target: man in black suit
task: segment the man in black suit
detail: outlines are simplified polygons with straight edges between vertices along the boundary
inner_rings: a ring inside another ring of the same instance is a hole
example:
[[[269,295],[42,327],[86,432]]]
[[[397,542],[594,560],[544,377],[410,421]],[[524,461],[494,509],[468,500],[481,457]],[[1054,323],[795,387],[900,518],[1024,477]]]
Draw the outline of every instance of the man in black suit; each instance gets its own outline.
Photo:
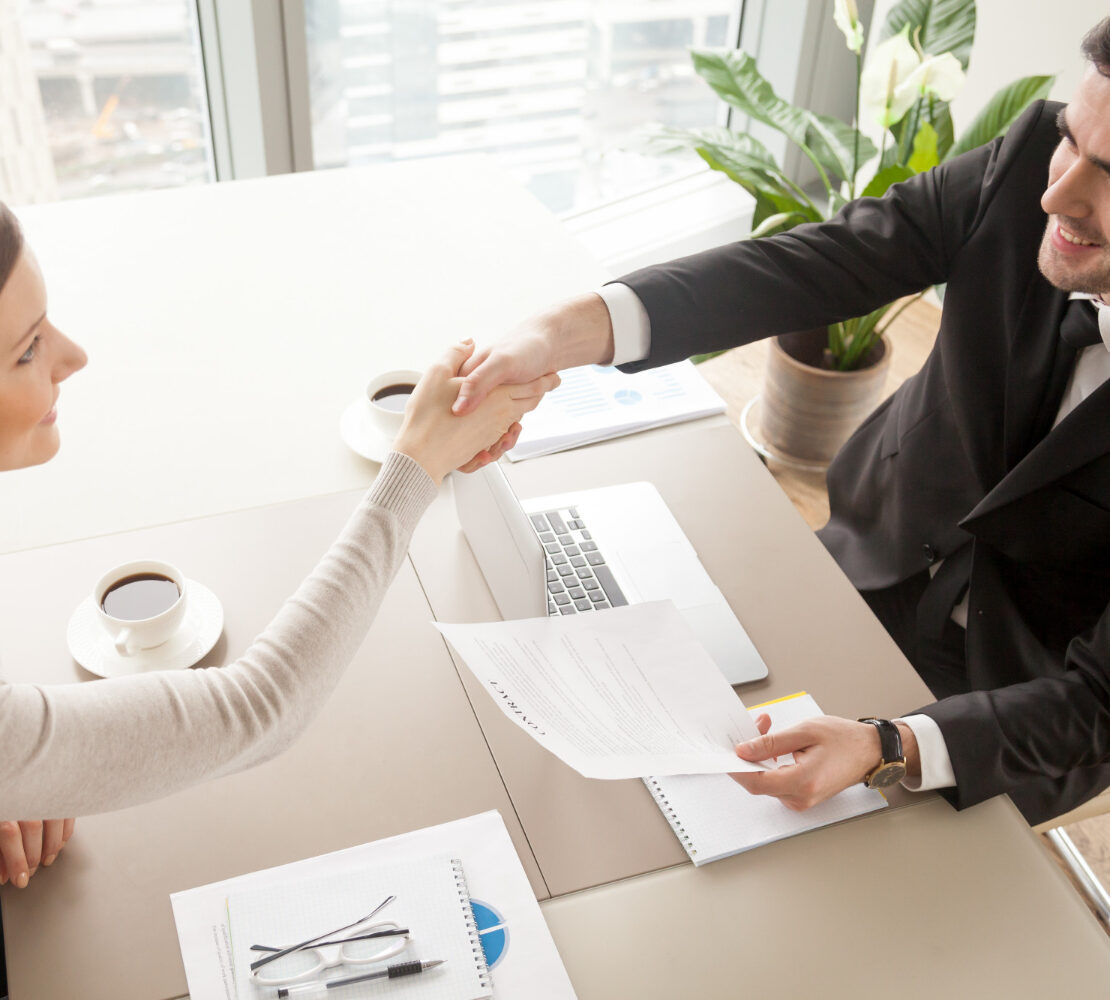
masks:
[[[829,718],[769,734],[737,750],[753,761],[793,750],[796,767],[735,777],[753,792],[776,795],[793,808],[807,807],[864,778],[877,785],[902,777],[894,760],[901,737],[908,787],[937,788],[960,809],[1006,791],[1032,823],[1054,817],[1110,785],[1110,312],[1100,302],[1110,298],[1110,17],[1083,40],[1088,69],[1070,105],[1036,103],[1003,138],[893,188],[885,198],[855,201],[829,223],[801,226],[777,237],[741,242],[633,273],[531,320],[503,341],[475,355],[455,409],[462,410],[500,381],[525,382],[549,370],[615,360],[629,371],[855,316],[935,283],[948,282],[940,331],[926,365],[871,416],[842,449],[828,472],[831,518],[819,536],[939,699],[891,725]]]

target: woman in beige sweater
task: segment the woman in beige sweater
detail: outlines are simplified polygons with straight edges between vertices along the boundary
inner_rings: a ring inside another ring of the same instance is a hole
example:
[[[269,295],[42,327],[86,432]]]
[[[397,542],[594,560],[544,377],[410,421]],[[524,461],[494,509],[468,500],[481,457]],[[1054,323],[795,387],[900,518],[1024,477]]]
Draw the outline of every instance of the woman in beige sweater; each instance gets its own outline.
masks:
[[[405,556],[411,533],[446,473],[462,465],[475,466],[495,458],[515,441],[519,419],[559,380],[553,375],[497,393],[475,413],[461,418],[450,413],[460,380],[456,373],[474,349],[470,342],[456,345],[426,373],[411,397],[400,433],[377,478],[335,542],[257,640],[235,662],[221,668],[158,672],[86,684],[48,685],[0,684],[0,815],[27,819],[0,823],[0,880],[24,888],[39,865],[50,865],[72,832],[73,820],[35,820],[28,817],[68,817],[122,808],[260,763],[291,745],[321,707],[368,630],[383,596]],[[60,447],[55,407],[61,382],[86,364],[85,352],[48,321],[43,277],[12,213],[0,203],[0,471],[48,462]]]

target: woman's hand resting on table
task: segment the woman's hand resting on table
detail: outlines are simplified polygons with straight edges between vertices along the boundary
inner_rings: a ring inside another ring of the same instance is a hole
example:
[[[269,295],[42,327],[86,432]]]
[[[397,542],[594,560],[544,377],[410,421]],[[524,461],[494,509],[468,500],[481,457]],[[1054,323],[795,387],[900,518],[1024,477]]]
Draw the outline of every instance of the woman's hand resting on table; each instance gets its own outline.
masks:
[[[524,385],[501,385],[489,392],[478,405],[464,415],[456,415],[451,411],[463,380],[458,373],[474,352],[474,343],[468,341],[451,347],[440,360],[428,368],[413,392],[406,409],[403,423],[394,445],[395,449],[417,461],[438,485],[447,473],[486,455],[508,437],[514,439],[520,428],[518,422],[523,415],[536,407],[545,393],[558,386],[559,378],[554,374],[543,375]]]
[[[18,888],[25,888],[40,866],[50,866],[73,834],[75,820],[71,818],[62,820],[26,821],[0,821],[0,886],[10,882]]]

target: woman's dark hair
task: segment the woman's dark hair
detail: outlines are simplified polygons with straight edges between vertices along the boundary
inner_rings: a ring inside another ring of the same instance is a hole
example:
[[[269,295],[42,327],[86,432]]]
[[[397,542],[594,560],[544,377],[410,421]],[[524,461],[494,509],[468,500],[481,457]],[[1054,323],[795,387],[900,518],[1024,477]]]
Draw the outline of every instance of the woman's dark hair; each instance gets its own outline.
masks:
[[[3,289],[23,249],[23,234],[19,223],[15,216],[4,203],[0,201],[0,292]]]
[[[1110,16],[1100,22],[1087,33],[1081,44],[1081,51],[1086,58],[1093,63],[1100,73],[1105,76],[1110,76]]]

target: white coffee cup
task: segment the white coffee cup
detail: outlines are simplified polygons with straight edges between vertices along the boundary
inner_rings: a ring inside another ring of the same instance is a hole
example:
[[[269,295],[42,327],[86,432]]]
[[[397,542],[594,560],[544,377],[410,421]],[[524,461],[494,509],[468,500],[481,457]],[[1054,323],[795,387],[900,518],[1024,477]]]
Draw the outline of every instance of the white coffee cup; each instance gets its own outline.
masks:
[[[381,433],[391,439],[399,432],[404,418],[404,410],[413,389],[422,376],[422,372],[406,369],[398,369],[381,373],[370,380],[366,387],[366,397],[371,420]]]
[[[184,620],[187,600],[186,577],[172,564],[157,560],[139,560],[120,565],[103,574],[94,587],[93,598],[99,619],[113,640],[117,653],[123,657],[162,645],[175,633]],[[169,586],[170,582],[176,587],[177,595],[173,598]]]

